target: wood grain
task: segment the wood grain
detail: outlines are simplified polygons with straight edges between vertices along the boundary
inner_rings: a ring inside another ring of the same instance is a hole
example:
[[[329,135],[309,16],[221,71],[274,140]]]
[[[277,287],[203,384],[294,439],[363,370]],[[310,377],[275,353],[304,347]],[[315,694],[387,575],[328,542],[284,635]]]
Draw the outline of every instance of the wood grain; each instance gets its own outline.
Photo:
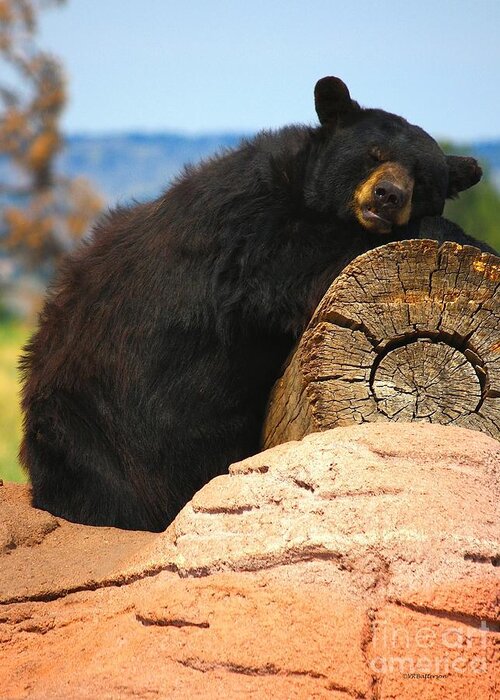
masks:
[[[414,240],[388,244],[364,254],[353,261],[333,283],[323,298],[270,397],[262,441],[265,448],[333,427],[371,421],[423,421],[464,426],[500,439],[500,258],[471,247],[449,242],[440,245],[434,241]]]

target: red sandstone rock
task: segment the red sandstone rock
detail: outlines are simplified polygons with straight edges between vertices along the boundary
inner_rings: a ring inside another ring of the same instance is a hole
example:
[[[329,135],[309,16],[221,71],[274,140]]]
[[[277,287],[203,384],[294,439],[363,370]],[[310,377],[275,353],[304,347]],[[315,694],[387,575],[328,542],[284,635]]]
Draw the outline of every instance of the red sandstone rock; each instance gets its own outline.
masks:
[[[275,448],[233,466],[230,475],[216,478],[198,493],[163,535],[74,525],[30,507],[27,487],[6,484],[0,488],[0,698],[143,698],[156,697],[355,698],[497,698],[500,686],[500,535],[498,523],[500,444],[485,435],[463,429],[424,424],[368,424],[321,433]]]

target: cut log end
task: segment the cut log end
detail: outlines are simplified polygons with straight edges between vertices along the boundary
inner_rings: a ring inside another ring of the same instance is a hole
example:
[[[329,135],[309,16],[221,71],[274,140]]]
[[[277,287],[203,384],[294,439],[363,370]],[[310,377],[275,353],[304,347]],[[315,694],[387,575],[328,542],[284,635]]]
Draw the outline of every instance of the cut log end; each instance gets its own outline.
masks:
[[[500,259],[470,246],[416,240],[389,244],[360,256],[335,280],[321,302],[270,398],[263,436],[264,448],[337,426],[370,421],[423,421],[458,425],[482,431],[500,439]]]
[[[378,409],[390,419],[405,420],[427,419],[432,422],[447,423],[458,417],[476,411],[482,398],[481,384],[474,368],[463,353],[441,341],[435,343],[426,339],[419,339],[388,352],[374,368],[373,377],[370,384]]]

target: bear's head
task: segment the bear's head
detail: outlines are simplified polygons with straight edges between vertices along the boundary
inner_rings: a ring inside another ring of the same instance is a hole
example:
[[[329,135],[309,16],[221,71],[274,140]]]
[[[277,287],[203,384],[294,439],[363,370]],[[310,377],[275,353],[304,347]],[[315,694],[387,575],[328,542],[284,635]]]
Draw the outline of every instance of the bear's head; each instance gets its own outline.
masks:
[[[307,207],[321,213],[334,215],[345,221],[354,221],[368,231],[381,234],[390,233],[394,227],[405,225],[409,220],[442,214],[446,198],[455,197],[460,192],[479,182],[482,172],[475,159],[461,156],[446,156],[435,141],[422,129],[409,123],[399,116],[377,109],[364,109],[352,100],[345,84],[336,77],[326,77],[318,81],[315,88],[315,105],[321,126],[317,132],[317,139],[308,162],[304,195]]]

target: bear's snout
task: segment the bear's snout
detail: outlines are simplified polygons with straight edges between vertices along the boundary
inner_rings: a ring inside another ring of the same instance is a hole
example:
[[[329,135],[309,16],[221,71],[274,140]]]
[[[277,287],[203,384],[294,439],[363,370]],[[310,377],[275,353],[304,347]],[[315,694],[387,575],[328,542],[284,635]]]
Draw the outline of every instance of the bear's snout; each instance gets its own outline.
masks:
[[[374,187],[373,197],[377,207],[381,211],[388,211],[401,208],[405,202],[407,195],[404,190],[394,183],[388,180],[382,180]]]
[[[411,214],[411,201],[414,183],[413,179],[404,167],[397,163],[389,162],[381,165],[357,188],[354,197],[354,212],[358,221],[364,228],[377,233],[389,233],[394,225],[402,225],[407,224]]]

